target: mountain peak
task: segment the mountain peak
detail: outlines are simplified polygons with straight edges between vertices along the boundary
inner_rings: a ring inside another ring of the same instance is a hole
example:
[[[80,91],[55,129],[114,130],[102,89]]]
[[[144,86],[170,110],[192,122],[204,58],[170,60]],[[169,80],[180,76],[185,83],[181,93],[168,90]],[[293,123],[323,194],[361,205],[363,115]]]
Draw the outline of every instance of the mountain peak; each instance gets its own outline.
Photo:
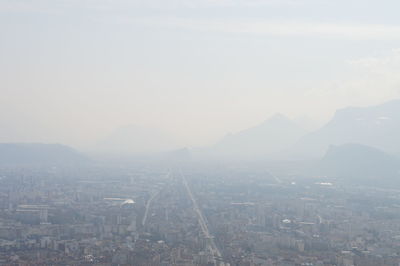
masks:
[[[262,123],[256,126],[243,130],[238,133],[227,136],[217,143],[213,148],[213,152],[218,156],[238,159],[252,159],[261,158],[286,149],[292,145],[301,137],[305,134],[304,130],[284,115],[277,113]]]

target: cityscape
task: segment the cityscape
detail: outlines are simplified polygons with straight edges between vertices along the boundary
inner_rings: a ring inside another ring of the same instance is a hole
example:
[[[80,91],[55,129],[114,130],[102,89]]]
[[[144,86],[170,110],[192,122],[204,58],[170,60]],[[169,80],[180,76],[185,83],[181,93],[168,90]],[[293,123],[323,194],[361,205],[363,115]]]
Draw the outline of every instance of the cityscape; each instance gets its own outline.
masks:
[[[107,166],[101,165],[77,168],[1,168],[0,265],[183,265],[246,265],[250,266],[273,265],[398,265],[400,261],[400,202],[399,189],[352,186],[343,181],[311,176],[298,176],[280,171],[275,175],[262,166],[248,168],[247,164],[210,164],[205,165],[191,163],[170,165],[153,163],[130,166]]]

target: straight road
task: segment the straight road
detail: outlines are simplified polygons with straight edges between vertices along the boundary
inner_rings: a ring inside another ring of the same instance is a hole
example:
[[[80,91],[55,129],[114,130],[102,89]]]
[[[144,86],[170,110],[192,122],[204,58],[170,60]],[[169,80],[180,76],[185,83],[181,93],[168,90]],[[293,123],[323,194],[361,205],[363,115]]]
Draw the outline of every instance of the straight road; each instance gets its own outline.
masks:
[[[160,190],[156,192],[152,194],[152,195],[146,204],[145,211],[145,213],[142,220],[142,226],[144,227],[146,223],[148,215],[148,213],[150,209],[151,205],[153,201],[157,196],[160,192],[162,190]],[[167,178],[170,176],[170,172],[169,171],[166,175],[166,179]]]
[[[210,235],[207,224],[194,196],[189,186],[186,178],[183,174],[180,170],[182,181],[191,200],[193,205],[194,211],[196,212],[201,229],[207,240],[207,246],[213,256],[213,261],[214,265],[219,266],[225,266],[225,263],[221,261],[222,257],[220,250],[218,248],[215,243],[213,236]]]

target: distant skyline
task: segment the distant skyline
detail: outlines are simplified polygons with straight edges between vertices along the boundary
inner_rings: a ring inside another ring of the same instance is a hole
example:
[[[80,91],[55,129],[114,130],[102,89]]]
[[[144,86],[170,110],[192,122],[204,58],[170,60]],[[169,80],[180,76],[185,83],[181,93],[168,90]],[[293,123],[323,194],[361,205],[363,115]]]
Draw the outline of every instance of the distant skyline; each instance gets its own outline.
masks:
[[[281,113],[297,121],[311,120],[318,124],[328,121],[337,109],[349,106],[364,106],[377,104],[400,97],[400,1],[322,0],[176,0],[31,0],[0,0],[0,70],[2,74],[0,81],[0,142],[57,142],[79,147],[86,147],[104,138],[119,127],[133,125],[160,129],[177,138],[180,146],[199,146],[211,144],[228,133],[235,132],[257,125],[276,113]]]

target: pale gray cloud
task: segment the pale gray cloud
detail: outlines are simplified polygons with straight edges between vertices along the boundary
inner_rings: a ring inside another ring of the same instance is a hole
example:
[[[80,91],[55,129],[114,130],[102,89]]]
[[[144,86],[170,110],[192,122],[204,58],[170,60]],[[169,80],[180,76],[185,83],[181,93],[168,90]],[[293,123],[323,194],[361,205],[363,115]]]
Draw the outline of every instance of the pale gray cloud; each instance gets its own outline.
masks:
[[[372,56],[348,61],[349,64],[355,67],[361,68],[375,74],[384,75],[396,75],[400,78],[400,48],[391,49],[390,53],[384,55],[376,56]]]
[[[393,99],[400,98],[400,49],[393,49],[389,51],[383,52],[379,55],[364,57],[347,61],[349,76],[339,78],[318,84],[307,92],[307,96],[313,99],[325,99],[320,106],[314,106],[317,108],[323,109],[322,105],[331,106],[332,110],[339,107],[345,107],[350,105],[357,106],[357,105],[366,106],[371,105]]]
[[[227,7],[249,7],[272,6],[295,6],[313,4],[325,4],[330,2],[326,0],[266,0],[111,0],[32,0],[0,0],[0,11],[44,11],[67,8],[93,8],[104,9],[127,8],[146,8],[165,9],[188,8],[204,8]]]
[[[207,32],[213,32],[260,35],[289,36],[304,36],[348,39],[353,40],[400,40],[400,26],[395,25],[375,24],[339,23],[327,23],[315,22],[293,21],[250,20],[245,20],[237,19],[233,20],[223,19],[191,19],[172,17],[155,17],[151,18],[147,17],[141,18],[120,17],[115,19],[120,22],[131,23],[141,23],[150,26],[157,27],[185,29],[189,30]]]

